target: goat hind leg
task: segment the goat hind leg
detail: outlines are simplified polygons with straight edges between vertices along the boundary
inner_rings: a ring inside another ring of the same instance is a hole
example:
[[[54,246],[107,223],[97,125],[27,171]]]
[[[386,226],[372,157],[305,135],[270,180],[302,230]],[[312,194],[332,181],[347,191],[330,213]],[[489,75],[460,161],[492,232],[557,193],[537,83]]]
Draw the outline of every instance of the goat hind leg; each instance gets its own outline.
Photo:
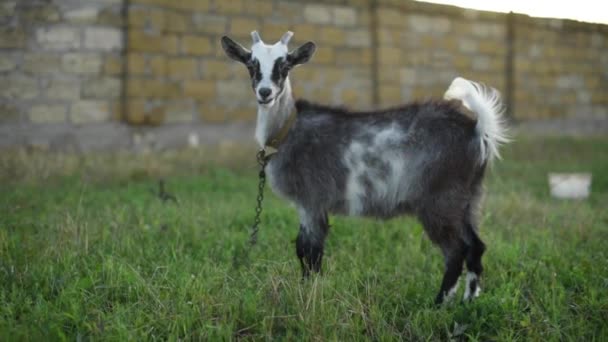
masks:
[[[478,297],[481,290],[479,282],[483,268],[481,260],[484,252],[486,248],[484,244],[477,234],[473,225],[467,221],[466,226],[467,232],[470,236],[471,242],[466,254],[466,263],[467,267],[466,286],[463,298],[466,301]]]
[[[455,294],[458,288],[458,281],[463,269],[463,264],[467,250],[466,244],[460,239],[448,240],[442,241],[441,246],[445,260],[445,269],[439,293],[436,295],[435,304],[440,304],[447,300],[451,299]]]

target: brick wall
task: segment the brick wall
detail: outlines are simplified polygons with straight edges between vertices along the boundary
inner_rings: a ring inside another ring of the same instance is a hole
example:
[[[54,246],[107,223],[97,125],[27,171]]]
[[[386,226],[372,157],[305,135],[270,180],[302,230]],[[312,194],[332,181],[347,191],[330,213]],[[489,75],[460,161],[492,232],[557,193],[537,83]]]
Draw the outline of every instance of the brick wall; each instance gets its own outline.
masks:
[[[275,43],[287,29],[297,32],[291,46],[313,39],[318,42],[319,48],[312,64],[303,69],[296,69],[293,74],[295,93],[300,96],[314,98],[324,102],[336,103],[369,104],[371,97],[371,63],[369,15],[364,6],[330,5],[290,1],[246,0],[214,2],[206,1],[132,0],[128,13],[128,29],[127,82],[128,104],[126,120],[132,124],[170,122],[223,123],[229,121],[252,122],[255,117],[255,103],[247,73],[243,66],[226,58],[219,44],[220,37],[227,33],[247,46],[252,42],[249,33],[254,29],[259,30],[264,40]]]
[[[506,88],[505,65],[507,48],[506,37],[505,14],[465,10],[454,7],[404,1],[381,1],[376,13],[378,26],[378,81],[379,99],[381,104],[393,104],[408,101],[442,96],[450,82],[458,76],[483,82],[504,92]]]
[[[532,18],[518,15],[513,17],[514,37],[514,97],[513,110],[517,118],[526,119],[571,117],[583,119],[608,119],[608,26],[587,24],[569,21]]]
[[[292,82],[297,96],[321,102],[365,108],[441,96],[452,79],[459,75],[489,84],[502,92],[515,119],[524,120],[553,118],[598,120],[608,127],[608,26],[463,9],[455,7],[400,0],[332,0],[328,1],[278,0],[17,0],[0,2],[0,75],[5,82],[0,86],[0,146],[33,145],[63,147],[70,144],[82,149],[126,147],[137,145],[176,146],[195,141],[210,143],[225,139],[250,141],[255,113],[255,103],[245,68],[225,57],[219,43],[220,37],[226,33],[246,45],[250,43],[249,32],[256,28],[267,42],[275,42],[287,29],[296,32],[291,47],[312,39],[319,47],[311,63],[293,71]]]
[[[32,125],[53,124],[69,124],[74,126],[112,120],[120,103],[121,79],[121,53],[123,46],[120,11],[123,0],[89,0],[85,2],[69,1],[3,1],[0,5],[0,71],[3,81],[0,87],[0,125],[17,124],[22,128]]]

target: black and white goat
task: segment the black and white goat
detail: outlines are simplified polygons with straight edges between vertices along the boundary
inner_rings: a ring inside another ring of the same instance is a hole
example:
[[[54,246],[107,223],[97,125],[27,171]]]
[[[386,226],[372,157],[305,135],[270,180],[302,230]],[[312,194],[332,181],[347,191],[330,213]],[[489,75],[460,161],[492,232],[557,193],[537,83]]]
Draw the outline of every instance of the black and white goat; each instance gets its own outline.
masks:
[[[386,218],[409,213],[418,217],[430,239],[441,248],[445,259],[445,271],[436,302],[440,303],[455,293],[464,262],[468,268],[464,300],[475,297],[480,293],[479,279],[482,269],[481,257],[486,247],[477,234],[477,210],[482,194],[482,181],[487,164],[498,155],[498,146],[507,141],[501,121],[501,102],[498,94],[494,89],[460,78],[454,80],[441,100],[410,104],[380,111],[356,112],[315,104],[302,100],[294,100],[288,75],[291,69],[308,61],[314,53],[316,44],[309,42],[290,52],[287,45],[293,33],[288,32],[274,45],[266,45],[254,30],[252,49],[246,49],[225,35],[221,41],[223,49],[229,57],[244,64],[248,68],[258,104],[255,138],[261,149],[271,145],[277,149],[266,168],[270,185],[277,194],[293,203],[299,212],[300,226],[295,249],[305,277],[312,271],[320,272],[325,238],[328,232],[328,217],[329,213]]]

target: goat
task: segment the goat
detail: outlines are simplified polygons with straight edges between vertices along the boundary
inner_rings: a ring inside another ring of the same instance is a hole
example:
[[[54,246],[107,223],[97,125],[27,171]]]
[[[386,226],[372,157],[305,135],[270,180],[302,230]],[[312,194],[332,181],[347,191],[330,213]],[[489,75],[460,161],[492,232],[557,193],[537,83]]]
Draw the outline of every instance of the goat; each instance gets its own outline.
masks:
[[[477,209],[482,196],[482,180],[488,163],[499,155],[498,146],[508,141],[503,125],[501,100],[496,90],[459,77],[453,80],[442,100],[413,103],[390,109],[366,112],[355,112],[294,99],[288,74],[293,68],[310,60],[316,49],[314,42],[308,42],[289,52],[287,44],[294,33],[286,32],[277,44],[269,45],[264,43],[257,32],[252,31],[253,44],[250,51],[227,36],[222,37],[221,44],[228,57],[244,64],[250,73],[252,85],[258,104],[255,138],[261,149],[271,146],[277,150],[265,168],[273,191],[296,206],[301,224],[296,242],[296,252],[301,264],[303,277],[308,277],[311,271],[320,273],[325,239],[328,232],[328,213],[373,217],[385,219],[405,214],[414,215],[420,220],[427,235],[444,252],[445,272],[435,302],[440,303],[454,295],[465,263],[468,269],[464,301],[478,296],[480,291],[479,279],[483,269],[481,259],[486,248],[477,232]]]

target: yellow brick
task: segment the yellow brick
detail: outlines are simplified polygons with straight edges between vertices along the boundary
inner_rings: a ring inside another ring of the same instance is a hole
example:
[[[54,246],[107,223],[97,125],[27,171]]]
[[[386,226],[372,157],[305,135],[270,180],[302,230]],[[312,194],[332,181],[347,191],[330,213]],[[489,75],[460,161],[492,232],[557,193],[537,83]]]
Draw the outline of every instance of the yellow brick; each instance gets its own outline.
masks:
[[[171,35],[156,36],[152,35],[148,35],[139,31],[130,31],[128,37],[129,48],[134,51],[151,52],[176,53],[178,44],[177,36]]]
[[[256,117],[256,113],[255,109],[244,107],[242,108],[237,108],[232,110],[228,113],[228,117],[233,120],[236,121],[248,122],[252,122],[254,121]]]
[[[412,98],[416,100],[424,100],[429,99],[435,96],[437,93],[431,89],[427,88],[417,87],[415,89],[414,87],[412,94]],[[445,91],[445,87],[444,89],[443,86],[439,92],[444,91]],[[480,79],[478,78],[474,78],[475,80]]]
[[[309,24],[299,24],[293,26],[294,38],[305,41],[314,40],[317,38],[318,26],[313,25]]]
[[[360,57],[356,51],[352,50],[346,50],[338,49],[336,52],[336,57],[335,55],[337,65],[347,65],[360,64]]]
[[[272,44],[280,39],[285,32],[291,30],[290,26],[287,24],[263,23],[261,34],[263,39],[267,42]]]
[[[187,32],[190,25],[190,17],[182,14],[171,11],[165,11],[165,18],[164,27],[165,31],[169,32],[182,33]]]
[[[449,51],[455,51],[458,49],[458,45],[459,43],[457,39],[455,39],[451,36],[440,36],[442,37],[438,37],[436,42],[438,47]]]
[[[372,52],[369,50],[362,50],[364,51],[360,51],[361,61],[362,64],[365,65],[371,65],[372,63]]]
[[[378,60],[381,65],[399,65],[401,62],[401,53],[400,49],[396,48],[388,47],[380,47],[378,50]]]
[[[190,81],[184,81],[184,90],[183,92],[185,96],[197,99],[197,100],[204,101],[214,98],[216,94],[215,82],[206,80],[194,80]]]
[[[421,37],[421,46],[426,49],[433,48],[435,45],[435,40],[433,36],[427,35],[425,35]]]
[[[143,124],[145,120],[145,115],[144,111],[145,101],[141,99],[129,99],[127,106],[127,111],[124,116],[124,119],[127,123],[136,125]]]
[[[501,54],[505,53],[504,44],[500,44],[496,41],[490,40],[486,40],[484,41],[480,41],[478,45],[478,49],[480,53],[489,54]]]
[[[296,21],[301,17],[303,8],[301,4],[290,2],[277,2],[275,9],[275,15],[283,20],[288,22],[292,22]],[[269,15],[267,14],[262,14],[262,16]]]
[[[325,87],[318,87],[313,90],[312,95],[315,100],[321,103],[331,103],[333,99],[333,90]]]
[[[311,81],[315,80],[315,72],[313,71],[307,70],[303,68],[297,68],[291,72],[290,75],[295,75],[298,81],[296,84],[300,83],[302,81]],[[317,68],[313,70],[318,70],[318,68]]]
[[[385,105],[394,104],[400,103],[402,101],[400,88],[395,86],[381,86],[379,90],[380,99],[381,103]]]
[[[261,17],[271,15],[273,7],[271,0],[248,0],[244,2],[244,9],[246,13]]]
[[[165,10],[153,8],[155,9],[150,9],[147,18],[147,22],[150,27],[159,31],[163,30],[165,26],[165,18],[164,11]]]
[[[312,59],[312,61],[316,63],[327,64],[333,64],[335,61],[335,56],[333,48],[329,47],[325,47],[321,48],[317,48],[317,49]]]
[[[108,75],[118,75],[122,73],[122,66],[123,68],[122,59],[118,56],[108,56],[105,61],[104,66],[104,73]]]
[[[385,26],[395,27],[402,28],[406,26],[406,22],[405,18],[400,11],[390,8],[377,8],[377,18],[379,18],[378,22]]]
[[[179,93],[179,86],[175,83],[170,83],[159,80],[143,79],[130,79],[127,83],[127,94],[131,97],[161,98],[175,98]]]
[[[367,50],[365,51],[359,50],[337,49],[335,59],[337,65],[367,65],[371,64],[371,51]]]
[[[203,65],[204,66],[203,71],[203,77],[206,79],[226,79],[232,77],[230,70],[229,63],[228,61],[206,60]],[[244,69],[242,73],[245,73]]]
[[[193,21],[193,30],[197,32],[203,33],[212,34],[222,35],[226,33],[228,21],[226,17],[217,15],[214,15],[210,20],[204,19],[202,22],[198,21]]]
[[[359,91],[352,89],[346,88],[348,89],[343,90],[341,94],[340,99],[341,103],[360,103],[362,98],[363,98],[367,97]]]
[[[172,9],[186,10],[201,11],[205,11],[209,10],[210,0],[131,0],[131,4],[138,4],[155,5]]]
[[[228,117],[227,112],[228,112],[225,107],[213,106],[201,106],[200,115],[201,119],[206,122],[215,123],[225,123]]]
[[[122,121],[123,117],[123,107],[121,102],[112,102],[110,107],[111,113],[111,120],[116,121]]]
[[[458,54],[454,57],[453,62],[454,66],[460,70],[463,70],[470,69],[471,65],[471,61],[470,57]]]
[[[164,106],[159,106],[150,110],[145,113],[146,119],[146,123],[152,125],[157,126],[163,123],[165,119],[166,112]]]
[[[174,78],[180,79],[193,78],[198,78],[198,61],[194,59],[190,58],[174,58],[169,60],[167,64],[167,68],[168,76]]]
[[[216,10],[218,13],[225,14],[238,14],[242,13],[244,8],[243,4],[243,0],[237,0],[223,1],[224,0],[216,2]]]
[[[149,64],[150,70],[153,75],[157,77],[162,77],[166,76],[167,72],[167,61],[165,57],[163,56],[154,56],[149,58]]]
[[[599,87],[600,83],[601,83],[599,78],[598,78],[596,74],[595,76],[589,76],[585,79],[585,83],[586,87],[593,89],[594,88]]]
[[[129,8],[128,15],[128,26],[132,28],[141,28],[145,27],[148,14],[148,10],[143,8]]]
[[[332,68],[325,71],[325,81],[330,84],[336,84],[342,82],[345,78],[345,71],[342,69],[337,69]]]
[[[163,44],[165,48],[165,53],[177,53],[178,51],[178,42],[179,44],[178,37],[175,35],[166,35],[164,36],[163,37]]]
[[[230,33],[234,35],[240,35],[238,36],[247,35],[254,30],[259,30],[260,28],[258,20],[246,18],[233,18],[230,23]]]
[[[306,89],[304,85],[305,84],[300,77],[297,82],[291,87],[293,87],[292,90],[293,95],[295,98],[302,97],[303,94],[306,94]]]
[[[332,27],[322,27],[319,31],[317,38],[319,42],[333,45],[343,45],[345,40],[345,36],[346,36],[344,31],[340,29]]]
[[[145,59],[143,54],[141,54],[131,53],[127,55],[127,69],[129,74],[138,75],[144,74],[146,71],[146,66]]]
[[[392,68],[388,68],[380,67],[378,71],[378,81],[382,84],[390,83],[393,84],[398,84],[400,81],[400,73],[395,71],[396,70]],[[406,81],[411,82],[410,80],[406,80]]]
[[[182,52],[189,55],[199,56],[204,55],[213,55],[213,50],[211,44],[210,39],[206,37],[192,36],[184,36],[182,39]]]

